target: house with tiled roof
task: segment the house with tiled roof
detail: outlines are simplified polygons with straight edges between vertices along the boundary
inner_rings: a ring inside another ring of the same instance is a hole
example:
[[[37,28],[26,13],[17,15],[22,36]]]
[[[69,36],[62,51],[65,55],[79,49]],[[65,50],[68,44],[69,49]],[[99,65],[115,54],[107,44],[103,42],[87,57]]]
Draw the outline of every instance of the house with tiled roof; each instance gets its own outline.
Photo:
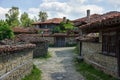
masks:
[[[88,17],[85,17],[81,18],[73,20],[72,21],[76,27],[83,25],[88,23]],[[102,16],[99,14],[94,14],[90,15],[90,21],[95,21],[95,20],[100,18]]]
[[[49,40],[51,44],[57,47],[63,47],[73,44],[71,45],[76,44],[75,38],[73,38],[79,35],[68,35],[72,33],[74,34],[79,32],[73,32],[71,31],[58,33],[56,32],[52,34],[51,34],[54,28],[59,26],[60,28],[59,24],[60,25],[61,22],[65,22],[66,24],[67,20],[66,17],[62,17],[64,18],[57,18],[49,19],[44,22],[37,22],[33,23],[33,26],[37,28],[38,28],[43,31],[44,38],[48,38],[46,39]],[[48,32],[49,30],[48,34],[50,35],[46,36],[44,35],[46,30],[46,28]]]
[[[78,40],[79,44],[80,55],[84,61],[92,65],[106,73],[118,78],[120,78],[120,12],[114,11],[110,12],[107,13],[103,14],[102,14],[98,17],[94,19],[92,19],[89,17],[88,17],[89,22],[86,23],[79,26],[78,26],[82,34],[78,37],[76,39]]]
[[[40,28],[44,33],[45,31],[45,29],[50,29],[48,31],[50,32],[48,32],[50,35],[54,27],[58,26],[61,22],[66,20],[66,18],[64,17],[62,18],[55,18],[49,19],[43,22],[37,22],[33,23],[33,26],[37,28]]]

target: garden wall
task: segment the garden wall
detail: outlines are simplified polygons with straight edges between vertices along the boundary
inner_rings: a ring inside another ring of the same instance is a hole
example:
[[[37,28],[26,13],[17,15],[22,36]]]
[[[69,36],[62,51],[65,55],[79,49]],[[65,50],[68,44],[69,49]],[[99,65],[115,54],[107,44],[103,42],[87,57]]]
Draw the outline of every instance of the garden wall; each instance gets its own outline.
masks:
[[[13,46],[7,45],[1,45],[0,48],[0,80],[22,80],[20,79],[24,77],[24,76],[29,74],[29,72],[30,74],[33,66],[32,58],[33,60],[33,50],[35,46],[34,44],[22,44],[20,45],[11,45]]]
[[[82,42],[82,52],[84,59],[87,63],[91,64],[97,68],[103,71],[108,74],[115,76],[118,76],[118,68],[117,61],[116,57],[107,56],[102,54],[100,54],[102,50],[102,44],[100,43],[84,42]]]
[[[41,37],[40,35],[36,34],[22,34],[18,36],[20,40],[21,41],[31,43],[36,44],[36,46],[33,52],[33,57],[37,57],[46,56],[48,52],[48,49],[49,41],[47,41],[45,37]]]
[[[75,37],[67,37],[66,36],[65,41],[67,45],[71,45],[71,46],[76,44],[77,40],[76,42]]]
[[[36,47],[33,52],[33,57],[42,57],[47,55],[48,53],[48,41],[44,40],[46,41],[33,42],[32,43],[36,44]]]
[[[54,37],[44,37],[45,40],[49,41],[50,46],[51,45],[54,45]]]

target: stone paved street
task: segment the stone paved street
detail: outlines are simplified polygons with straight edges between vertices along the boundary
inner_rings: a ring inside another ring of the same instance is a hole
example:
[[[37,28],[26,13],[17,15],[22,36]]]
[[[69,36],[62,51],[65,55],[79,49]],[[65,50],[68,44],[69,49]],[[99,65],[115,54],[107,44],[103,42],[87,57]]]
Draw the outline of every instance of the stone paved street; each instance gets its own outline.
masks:
[[[50,53],[51,51],[52,57],[46,60],[36,59],[34,59],[34,64],[38,66],[37,67],[41,69],[42,71],[42,80],[84,80],[82,76],[82,74],[81,76],[78,72],[77,73],[73,64],[73,59],[74,55],[73,51],[74,47],[68,47],[70,48],[65,47],[67,48],[49,48]]]

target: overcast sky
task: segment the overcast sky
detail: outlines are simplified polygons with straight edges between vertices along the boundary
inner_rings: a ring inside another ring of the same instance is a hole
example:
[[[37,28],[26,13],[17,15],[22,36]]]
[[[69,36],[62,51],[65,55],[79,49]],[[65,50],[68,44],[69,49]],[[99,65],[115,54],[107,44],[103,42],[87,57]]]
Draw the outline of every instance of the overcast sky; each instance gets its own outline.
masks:
[[[66,17],[73,20],[74,19],[80,18],[86,16],[86,10],[89,9],[91,10],[91,14],[95,13],[102,14],[100,13],[105,13],[111,11],[120,11],[120,0],[0,0],[0,19],[5,19],[5,16],[4,16],[7,11],[13,6],[19,7],[20,13],[20,14],[24,12],[27,12],[29,14],[30,18],[33,18],[35,16],[37,17],[38,16],[38,12],[41,11],[45,11],[47,12],[49,17],[47,18],[52,18],[56,17],[59,18],[59,17],[61,18],[65,16]]]

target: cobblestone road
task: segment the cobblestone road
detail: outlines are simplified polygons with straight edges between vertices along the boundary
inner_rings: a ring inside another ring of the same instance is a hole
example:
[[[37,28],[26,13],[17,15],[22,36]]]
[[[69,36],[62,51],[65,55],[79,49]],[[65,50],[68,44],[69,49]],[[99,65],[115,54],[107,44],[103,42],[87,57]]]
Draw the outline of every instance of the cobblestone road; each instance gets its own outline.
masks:
[[[73,59],[74,55],[73,51],[74,47],[67,47],[69,48],[65,47],[67,48],[49,48],[49,50],[52,55],[52,57],[46,60],[36,59],[34,59],[34,64],[38,66],[37,67],[41,69],[42,71],[42,80],[84,80],[82,76],[82,74],[81,76],[78,72],[77,73],[73,64]]]

